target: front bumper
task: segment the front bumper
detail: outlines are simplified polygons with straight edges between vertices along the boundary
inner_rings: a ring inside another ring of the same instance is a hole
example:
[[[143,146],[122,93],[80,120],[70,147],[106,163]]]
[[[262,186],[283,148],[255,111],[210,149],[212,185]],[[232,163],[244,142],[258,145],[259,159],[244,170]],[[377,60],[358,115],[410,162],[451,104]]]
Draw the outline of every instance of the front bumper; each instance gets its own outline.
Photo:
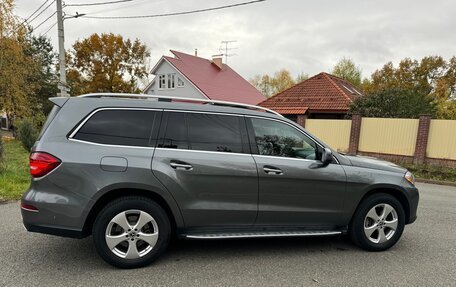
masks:
[[[405,188],[407,197],[408,198],[409,212],[408,221],[407,219],[406,224],[410,224],[416,221],[417,217],[417,212],[419,201],[419,192],[417,188],[409,186]]]

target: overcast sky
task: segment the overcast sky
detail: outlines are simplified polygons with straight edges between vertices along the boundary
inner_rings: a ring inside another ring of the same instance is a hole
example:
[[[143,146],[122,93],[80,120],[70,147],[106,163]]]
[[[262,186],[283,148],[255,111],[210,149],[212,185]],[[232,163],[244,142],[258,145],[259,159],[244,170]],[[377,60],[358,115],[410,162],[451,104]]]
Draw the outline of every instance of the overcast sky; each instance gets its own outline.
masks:
[[[419,59],[428,55],[441,55],[447,59],[456,54],[456,0],[383,0],[379,1],[357,0],[321,0],[317,1],[303,0],[268,0],[255,4],[228,9],[190,15],[143,19],[107,20],[81,18],[65,20],[65,45],[67,49],[78,39],[84,38],[93,33],[111,32],[131,38],[138,38],[147,44],[151,51],[151,67],[163,55],[170,55],[170,49],[193,54],[196,47],[199,56],[208,58],[219,53],[220,41],[225,40],[238,40],[233,44],[235,56],[228,58],[228,64],[248,80],[256,74],[273,73],[282,68],[290,70],[295,77],[299,72],[313,75],[322,71],[329,72],[337,61],[343,57],[351,58],[361,67],[364,77],[369,77],[371,73],[389,61],[396,63],[406,57]],[[135,0],[126,3],[86,7],[67,7],[63,10],[69,15],[77,12],[95,16],[111,16],[142,15],[175,12],[239,3],[247,0]],[[27,17],[46,0],[17,0],[16,13],[22,17]],[[31,24],[36,26],[56,10],[54,4]],[[55,21],[54,17],[36,30],[37,34],[45,32]],[[67,4],[102,2],[109,0],[65,0]],[[48,34],[57,50],[57,30],[55,26]]]

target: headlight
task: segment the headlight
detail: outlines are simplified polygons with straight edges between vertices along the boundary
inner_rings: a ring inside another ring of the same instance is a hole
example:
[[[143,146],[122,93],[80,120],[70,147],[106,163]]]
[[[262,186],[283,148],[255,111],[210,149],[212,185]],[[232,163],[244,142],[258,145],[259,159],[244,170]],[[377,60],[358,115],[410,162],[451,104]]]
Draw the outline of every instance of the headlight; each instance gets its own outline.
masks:
[[[408,171],[407,171],[404,176],[404,177],[410,184],[415,185],[415,179],[412,173]]]

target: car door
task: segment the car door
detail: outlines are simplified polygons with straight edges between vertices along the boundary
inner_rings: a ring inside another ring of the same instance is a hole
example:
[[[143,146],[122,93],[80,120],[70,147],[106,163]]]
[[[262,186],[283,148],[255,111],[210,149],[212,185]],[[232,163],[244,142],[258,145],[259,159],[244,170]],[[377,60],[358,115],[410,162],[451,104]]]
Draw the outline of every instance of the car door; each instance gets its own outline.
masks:
[[[168,111],[164,114],[160,132],[159,143],[155,151],[152,166],[153,172],[174,196],[180,207],[186,227],[244,225],[253,225],[257,214],[258,192],[258,177],[255,163],[249,149],[245,122],[242,116],[221,114],[211,114],[194,112]]]
[[[346,178],[343,168],[335,161],[325,167],[320,160],[323,147],[304,132],[293,125],[284,121],[266,118],[248,117],[247,121],[250,139],[259,176],[259,208],[257,225],[292,225],[322,227],[330,227],[338,224],[345,194]]]

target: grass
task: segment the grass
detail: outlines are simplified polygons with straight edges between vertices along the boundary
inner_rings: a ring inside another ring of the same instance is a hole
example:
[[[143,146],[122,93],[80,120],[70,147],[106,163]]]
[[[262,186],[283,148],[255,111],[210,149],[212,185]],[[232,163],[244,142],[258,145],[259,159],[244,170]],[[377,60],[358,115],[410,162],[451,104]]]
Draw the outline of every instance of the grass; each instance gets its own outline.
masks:
[[[30,182],[28,152],[24,149],[19,141],[15,140],[4,140],[4,156],[3,161],[0,165],[0,201],[11,200],[15,200],[19,199],[29,186]]]
[[[439,166],[423,165],[401,164],[406,168],[413,173],[416,178],[421,179],[427,179],[439,181],[456,182],[456,168],[451,168]]]

